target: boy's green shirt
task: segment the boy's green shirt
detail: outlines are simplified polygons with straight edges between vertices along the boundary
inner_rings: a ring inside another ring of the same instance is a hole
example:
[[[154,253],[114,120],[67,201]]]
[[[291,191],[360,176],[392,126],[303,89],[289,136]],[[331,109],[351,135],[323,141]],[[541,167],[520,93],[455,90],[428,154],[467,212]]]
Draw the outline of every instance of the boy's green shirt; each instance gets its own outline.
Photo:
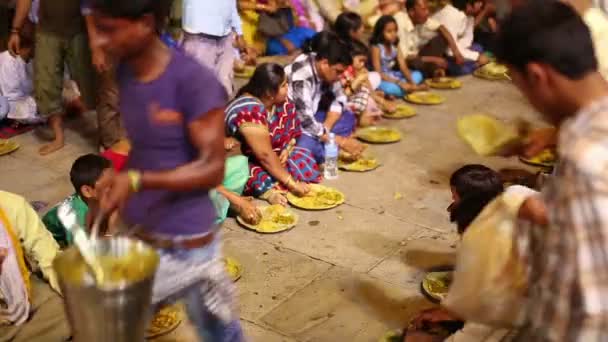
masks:
[[[86,225],[86,216],[89,210],[88,206],[78,194],[73,194],[51,209],[42,219],[46,227],[52,234],[54,238],[59,244],[63,248],[71,245],[73,240],[71,232],[66,229],[57,216],[58,209],[62,206],[69,206],[77,213],[78,221],[83,227]]]

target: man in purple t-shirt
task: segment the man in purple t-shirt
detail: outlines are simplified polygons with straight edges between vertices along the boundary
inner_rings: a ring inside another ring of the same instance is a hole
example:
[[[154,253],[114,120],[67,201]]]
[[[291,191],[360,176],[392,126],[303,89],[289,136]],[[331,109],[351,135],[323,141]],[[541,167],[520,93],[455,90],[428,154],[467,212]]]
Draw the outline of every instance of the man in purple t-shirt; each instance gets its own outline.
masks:
[[[99,186],[106,193],[102,196],[100,207],[108,212],[121,208],[123,217],[128,224],[142,227],[137,234],[138,238],[157,248],[161,258],[154,285],[153,301],[156,305],[184,296],[190,317],[197,327],[200,337],[206,341],[242,341],[243,337],[238,318],[232,309],[232,284],[227,278],[220,258],[218,237],[214,226],[215,212],[207,192],[221,183],[223,177],[225,156],[223,143],[224,131],[223,109],[227,100],[225,89],[210,70],[180,52],[168,48],[157,35],[159,25],[166,10],[164,0],[93,0],[94,18],[100,44],[107,53],[119,60],[118,79],[120,94],[120,109],[132,146],[126,172],[101,179]]]

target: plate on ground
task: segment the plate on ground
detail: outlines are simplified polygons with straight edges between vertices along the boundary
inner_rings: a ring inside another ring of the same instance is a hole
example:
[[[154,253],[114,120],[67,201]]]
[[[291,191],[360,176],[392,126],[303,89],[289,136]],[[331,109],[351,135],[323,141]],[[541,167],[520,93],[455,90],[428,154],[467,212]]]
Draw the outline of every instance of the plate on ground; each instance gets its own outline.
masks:
[[[383,144],[388,143],[394,143],[400,141],[402,136],[400,132],[396,129],[388,127],[371,126],[357,130],[356,134],[357,138],[366,142],[371,143]]]
[[[20,146],[18,143],[13,140],[9,139],[0,139],[0,156],[12,153],[13,152],[19,148]]]
[[[428,272],[424,278],[421,285],[423,293],[432,299],[440,302],[446,298],[452,281],[453,271],[444,271],[440,272]]]
[[[252,77],[254,73],[256,68],[253,66],[245,66],[243,69],[234,71],[234,76],[238,78],[243,78],[245,79],[250,78]]]
[[[235,259],[230,257],[225,257],[223,260],[225,267],[226,271],[233,282],[237,281],[241,278],[242,274],[242,267],[240,263]]]
[[[146,334],[145,335],[146,339],[150,339],[156,337],[168,334],[177,328],[183,320],[184,316],[184,312],[182,306],[178,304],[174,304],[169,306],[164,307],[155,314],[152,320],[146,330]]]
[[[553,167],[557,159],[554,151],[550,149],[546,149],[540,153],[536,156],[528,159],[520,156],[520,160],[524,163],[530,165],[540,167],[547,167],[545,168]]]
[[[298,215],[294,213],[290,210],[280,205],[273,205],[258,208],[262,214],[262,218],[257,225],[253,225],[246,222],[240,217],[237,216],[238,223],[245,227],[260,233],[269,234],[281,232],[291,229],[297,225],[299,219]]]
[[[489,80],[510,80],[510,77],[508,75],[508,67],[504,65],[493,62],[491,62],[477,69],[472,74],[477,77]]]
[[[462,87],[462,82],[459,80],[453,78],[447,77],[438,77],[440,78],[435,78],[426,80],[425,82],[429,87],[437,89],[457,89]]]
[[[387,112],[383,113],[382,117],[389,119],[404,119],[412,117],[416,115],[417,114],[415,108],[412,107],[404,104],[400,104],[396,106],[396,110],[395,111],[391,113]]]
[[[498,154],[509,147],[520,142],[521,138],[518,133],[516,128],[504,123],[497,119],[489,115],[483,114],[471,114],[458,119],[457,124],[457,130],[458,134],[478,155],[487,156]]]
[[[287,198],[290,204],[298,208],[306,210],[325,210],[334,208],[344,203],[345,201],[345,195],[336,189],[316,184],[311,184],[312,190],[309,195],[302,197],[298,197],[290,193],[287,194]]]
[[[376,158],[363,156],[357,160],[353,162],[354,161],[347,161],[339,160],[338,165],[341,170],[353,172],[366,172],[371,171],[376,169],[381,165]]]
[[[405,100],[412,103],[416,104],[425,105],[437,105],[442,103],[446,100],[444,97],[438,94],[431,92],[425,91],[420,92],[416,92],[409,94],[405,96]]]

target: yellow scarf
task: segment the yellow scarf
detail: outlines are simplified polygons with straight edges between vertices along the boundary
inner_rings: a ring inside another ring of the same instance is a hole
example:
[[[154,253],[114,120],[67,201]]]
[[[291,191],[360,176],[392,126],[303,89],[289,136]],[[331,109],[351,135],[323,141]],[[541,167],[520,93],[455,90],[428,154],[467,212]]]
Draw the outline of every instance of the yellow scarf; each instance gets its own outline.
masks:
[[[0,207],[0,220],[5,228],[12,243],[15,250],[21,276],[22,276],[30,301],[32,296],[30,278],[30,273],[25,261],[25,258],[23,253],[23,249],[19,241],[19,239],[11,225],[3,209]]]

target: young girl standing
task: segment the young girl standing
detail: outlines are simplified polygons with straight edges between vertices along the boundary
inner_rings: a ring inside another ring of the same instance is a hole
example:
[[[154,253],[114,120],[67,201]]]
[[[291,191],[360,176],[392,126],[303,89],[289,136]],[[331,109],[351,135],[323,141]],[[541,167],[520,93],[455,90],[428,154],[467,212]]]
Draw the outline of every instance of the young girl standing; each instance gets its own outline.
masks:
[[[410,72],[404,57],[397,47],[399,42],[398,37],[398,24],[392,16],[382,16],[377,22],[374,28],[373,34],[370,40],[372,65],[374,70],[380,73],[382,78],[382,82],[379,87],[386,95],[393,97],[403,97],[408,92],[427,88],[423,85],[419,85],[423,79],[422,73],[415,71]]]

